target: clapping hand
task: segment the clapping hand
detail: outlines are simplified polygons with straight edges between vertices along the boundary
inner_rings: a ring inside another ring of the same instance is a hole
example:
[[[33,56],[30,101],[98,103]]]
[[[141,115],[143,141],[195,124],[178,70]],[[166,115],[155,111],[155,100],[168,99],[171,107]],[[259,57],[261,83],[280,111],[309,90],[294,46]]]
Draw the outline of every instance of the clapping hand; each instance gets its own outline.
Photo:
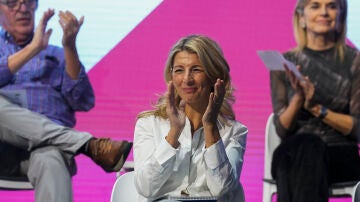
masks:
[[[34,47],[36,52],[39,52],[44,49],[48,46],[49,39],[51,35],[52,31],[52,29],[46,30],[48,21],[52,18],[54,14],[54,10],[52,9],[47,9],[49,10],[45,11],[34,33],[34,36],[30,44],[33,48]]]
[[[313,84],[308,77],[304,77],[304,78],[300,83],[300,85],[302,89],[305,99],[304,106],[305,109],[310,109],[312,106],[312,99],[314,95],[315,91],[315,88]]]
[[[63,34],[62,43],[64,47],[69,47],[74,48],[77,35],[84,21],[84,16],[82,16],[79,20],[69,11],[60,11],[59,14],[59,22],[63,30]]]
[[[212,92],[210,93],[208,105],[202,119],[203,125],[204,127],[211,124],[211,125],[215,125],[219,113],[225,96],[226,91],[225,87],[224,82],[223,80],[217,79],[216,83],[214,85],[214,92]]]
[[[284,65],[286,72],[286,74],[289,80],[292,87],[295,91],[297,95],[301,98],[302,103],[303,101],[303,106],[306,110],[307,109],[311,108],[310,104],[314,94],[315,90],[315,88],[313,84],[307,76],[306,76],[301,79],[297,78],[293,72],[289,70],[287,66],[285,65]],[[300,69],[300,66],[297,66],[298,69]]]
[[[286,64],[284,64],[285,72],[287,77],[290,82],[291,86],[295,91],[298,96],[301,97],[301,101],[302,100],[304,99],[304,95],[302,91],[302,89],[300,85],[301,80],[298,79],[294,73],[290,70]],[[300,70],[301,67],[298,64],[297,68]]]
[[[170,123],[170,129],[169,133],[167,137],[167,141],[175,147],[177,147],[178,143],[178,139],[185,125],[185,116],[186,118],[185,111],[185,101],[181,100],[178,108],[176,105],[175,92],[175,88],[173,83],[171,80],[168,85],[168,89],[167,100],[168,100],[166,110]]]

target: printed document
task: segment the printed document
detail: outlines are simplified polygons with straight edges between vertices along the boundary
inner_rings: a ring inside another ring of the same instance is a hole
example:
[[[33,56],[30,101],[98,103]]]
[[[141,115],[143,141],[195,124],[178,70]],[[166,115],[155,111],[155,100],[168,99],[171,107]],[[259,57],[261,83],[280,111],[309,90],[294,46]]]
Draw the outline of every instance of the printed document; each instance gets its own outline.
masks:
[[[286,65],[290,71],[292,71],[298,79],[302,80],[303,78],[302,74],[299,71],[295,65],[295,64],[285,59],[282,54],[278,51],[259,51],[261,50],[257,51],[257,52],[259,56],[262,60],[265,65],[270,71],[273,70],[280,70],[284,71],[285,70],[284,65]]]

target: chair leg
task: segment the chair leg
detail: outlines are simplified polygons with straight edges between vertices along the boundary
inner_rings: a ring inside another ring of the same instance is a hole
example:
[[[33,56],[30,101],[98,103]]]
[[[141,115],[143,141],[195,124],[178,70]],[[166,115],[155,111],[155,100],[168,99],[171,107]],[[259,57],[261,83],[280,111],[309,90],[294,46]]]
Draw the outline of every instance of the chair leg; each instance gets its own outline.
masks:
[[[360,202],[360,182],[358,182],[355,186],[355,187],[352,194],[352,202]]]
[[[274,185],[270,184],[265,182],[264,184],[263,182],[263,200],[261,201],[266,202],[272,202],[272,197],[276,191],[274,188]]]

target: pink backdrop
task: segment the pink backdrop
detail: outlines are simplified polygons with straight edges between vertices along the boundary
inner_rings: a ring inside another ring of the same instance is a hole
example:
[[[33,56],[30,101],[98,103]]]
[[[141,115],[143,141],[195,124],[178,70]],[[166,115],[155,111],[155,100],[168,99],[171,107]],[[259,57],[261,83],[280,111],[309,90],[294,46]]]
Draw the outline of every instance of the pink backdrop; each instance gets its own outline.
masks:
[[[169,49],[180,37],[190,34],[205,34],[216,40],[221,46],[230,65],[232,79],[235,87],[237,100],[234,106],[238,120],[244,123],[249,129],[245,159],[241,179],[248,202],[257,202],[262,200],[262,185],[264,154],[264,130],[267,117],[271,113],[271,109],[268,72],[256,54],[256,50],[274,49],[284,51],[294,46],[291,17],[295,1],[283,0],[272,1],[266,0],[249,1],[229,0],[220,1],[216,0],[165,0],[130,33],[89,72],[96,94],[96,108],[90,112],[78,114],[78,120],[77,129],[91,132],[96,136],[111,137],[117,139],[133,140],[133,131],[136,115],[143,110],[150,109],[150,105],[157,99],[156,94],[162,93],[165,89],[163,70]],[[78,174],[73,179],[75,202],[102,202],[109,201],[112,187],[115,180],[115,174],[106,174],[89,160],[83,156],[78,156]],[[33,201],[33,191],[1,191],[0,202],[17,201]],[[350,201],[350,199],[337,199],[336,201]],[[133,158],[131,153],[129,160]]]

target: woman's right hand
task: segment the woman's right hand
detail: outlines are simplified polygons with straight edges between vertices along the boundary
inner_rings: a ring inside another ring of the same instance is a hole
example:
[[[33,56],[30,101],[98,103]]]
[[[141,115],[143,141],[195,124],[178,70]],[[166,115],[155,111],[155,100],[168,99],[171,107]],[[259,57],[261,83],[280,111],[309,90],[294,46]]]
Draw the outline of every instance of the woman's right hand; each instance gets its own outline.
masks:
[[[292,88],[293,88],[295,92],[291,99],[284,108],[283,108],[279,114],[279,121],[283,128],[288,129],[292,126],[293,122],[295,119],[296,115],[304,105],[305,99],[303,91],[300,85],[300,81],[295,75],[292,71],[290,71],[288,67],[284,64],[285,72],[288,79]],[[298,69],[301,66],[297,66]]]
[[[296,104],[303,105],[305,98],[304,94],[303,89],[300,84],[301,82],[302,81],[298,79],[292,71],[288,68],[286,64],[284,64],[285,72],[288,79],[290,83],[292,88],[294,89],[295,93],[292,99],[294,101],[298,103]],[[297,68],[300,70],[301,67],[298,64]]]
[[[168,85],[167,101],[166,113],[167,113],[170,124],[170,130],[166,138],[167,141],[176,149],[179,145],[178,139],[185,125],[185,118],[186,116],[184,110],[185,112],[185,101],[181,100],[178,108],[176,105],[175,92],[175,88],[173,83],[171,80]]]
[[[291,85],[291,86],[295,91],[297,93],[301,95],[303,95],[301,86],[300,85],[300,81],[296,76],[288,67],[285,63],[284,65],[285,71],[286,76],[288,79]],[[301,68],[298,64],[297,68],[299,69]]]

